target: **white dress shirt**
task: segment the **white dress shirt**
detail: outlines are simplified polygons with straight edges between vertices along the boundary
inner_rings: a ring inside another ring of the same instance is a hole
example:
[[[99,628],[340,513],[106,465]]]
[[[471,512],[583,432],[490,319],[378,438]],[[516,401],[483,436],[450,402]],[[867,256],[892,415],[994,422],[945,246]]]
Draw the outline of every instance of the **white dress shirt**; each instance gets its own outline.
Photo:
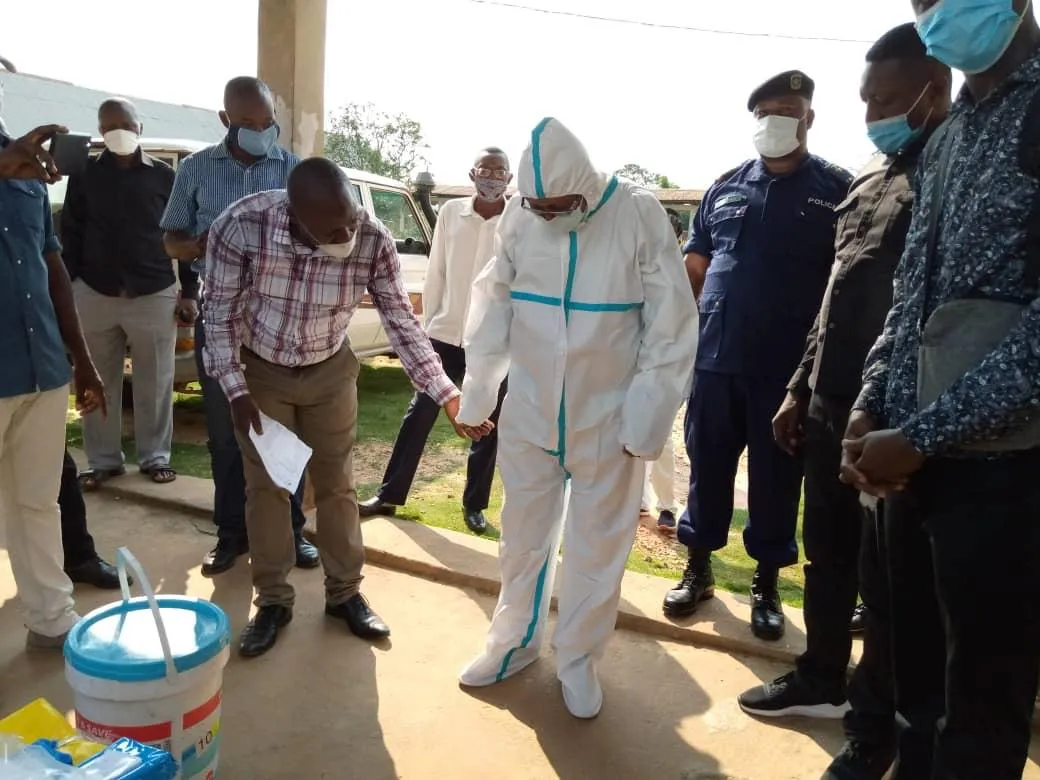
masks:
[[[428,337],[455,346],[461,346],[469,308],[473,281],[491,258],[494,250],[494,238],[499,216],[485,219],[473,209],[473,197],[448,200],[440,208],[432,242],[423,295],[423,309],[426,315],[426,329]]]

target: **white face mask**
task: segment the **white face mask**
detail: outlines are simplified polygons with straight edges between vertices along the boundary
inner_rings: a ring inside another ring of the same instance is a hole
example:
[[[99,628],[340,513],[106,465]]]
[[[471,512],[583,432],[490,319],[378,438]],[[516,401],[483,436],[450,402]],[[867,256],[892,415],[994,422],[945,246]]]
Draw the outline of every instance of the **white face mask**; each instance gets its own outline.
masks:
[[[335,244],[323,244],[318,246],[316,251],[322,254],[330,256],[339,259],[346,259],[352,254],[356,246],[357,233],[355,233],[348,242]]]
[[[754,139],[755,148],[763,158],[780,158],[792,153],[799,148],[798,129],[800,122],[798,118],[774,115],[766,115],[758,119]]]
[[[105,145],[109,151],[116,155],[125,156],[133,154],[138,148],[141,140],[137,134],[127,130],[121,129],[116,129],[104,133],[103,137]]]
[[[547,223],[551,230],[564,234],[578,230],[582,225],[586,215],[584,209],[579,208],[567,214],[557,216]]]

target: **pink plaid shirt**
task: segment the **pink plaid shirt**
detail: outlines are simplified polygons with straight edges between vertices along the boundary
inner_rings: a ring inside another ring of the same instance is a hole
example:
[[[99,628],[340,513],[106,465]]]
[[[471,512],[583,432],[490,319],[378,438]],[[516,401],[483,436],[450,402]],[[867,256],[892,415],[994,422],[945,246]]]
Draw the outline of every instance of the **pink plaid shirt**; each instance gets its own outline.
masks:
[[[279,366],[300,367],[322,362],[338,352],[345,341],[350,320],[367,290],[380,315],[392,344],[414,386],[442,404],[460,393],[444,371],[416,315],[402,283],[399,260],[392,236],[379,221],[366,214],[358,225],[356,251],[346,260],[326,256],[294,240],[290,232],[285,190],[274,190],[251,195],[234,204],[212,224],[208,237],[204,294],[206,344],[204,354],[206,373],[219,381],[229,400],[248,393],[247,380],[240,363],[239,348],[244,346],[263,359]]]

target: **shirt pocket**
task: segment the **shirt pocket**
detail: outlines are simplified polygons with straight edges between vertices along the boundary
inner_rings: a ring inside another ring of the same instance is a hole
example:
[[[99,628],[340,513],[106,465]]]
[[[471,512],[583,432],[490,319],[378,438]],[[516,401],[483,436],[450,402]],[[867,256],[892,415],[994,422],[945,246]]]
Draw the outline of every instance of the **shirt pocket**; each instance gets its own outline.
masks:
[[[698,358],[716,359],[720,356],[724,334],[725,292],[721,290],[703,291],[698,305],[699,315],[699,335]]]
[[[717,253],[729,253],[736,249],[745,220],[747,209],[747,204],[719,207],[709,215],[707,220],[712,240],[713,251]]]
[[[43,235],[45,230],[43,201],[44,191],[43,185],[35,181],[15,180],[7,180],[7,185],[11,190],[13,194],[7,201],[13,211],[12,216],[21,229],[27,230],[40,244],[42,250]]]
[[[885,246],[904,245],[911,221],[914,201],[914,196],[912,190],[906,190],[895,195],[892,200],[891,208],[886,216],[882,241]]]

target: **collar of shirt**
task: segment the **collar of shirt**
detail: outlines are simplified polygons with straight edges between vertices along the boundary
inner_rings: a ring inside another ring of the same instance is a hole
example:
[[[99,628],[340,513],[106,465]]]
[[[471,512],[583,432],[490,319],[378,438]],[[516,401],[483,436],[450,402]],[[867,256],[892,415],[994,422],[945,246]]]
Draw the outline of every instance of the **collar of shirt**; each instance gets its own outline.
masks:
[[[1015,87],[1025,84],[1034,84],[1040,81],[1040,49],[1027,60],[1021,64],[1001,84],[982,99],[977,101],[966,84],[963,85],[951,110],[951,114],[972,111],[974,108],[1003,100]]]
[[[154,158],[144,152],[139,146],[136,151],[132,155],[134,159],[134,166],[139,166],[154,167]],[[114,167],[118,167],[118,156],[106,148],[97,159],[99,164]]]
[[[476,195],[466,198],[462,206],[459,211],[459,216],[466,218],[475,216],[487,222],[494,222],[501,216],[501,212],[489,218],[485,218],[476,211],[475,206]]]
[[[811,154],[806,154],[798,167],[788,173],[778,175],[770,173],[766,168],[761,158],[755,160],[748,175],[748,181],[764,181],[774,179],[788,179],[799,175],[809,170],[814,159]]]

